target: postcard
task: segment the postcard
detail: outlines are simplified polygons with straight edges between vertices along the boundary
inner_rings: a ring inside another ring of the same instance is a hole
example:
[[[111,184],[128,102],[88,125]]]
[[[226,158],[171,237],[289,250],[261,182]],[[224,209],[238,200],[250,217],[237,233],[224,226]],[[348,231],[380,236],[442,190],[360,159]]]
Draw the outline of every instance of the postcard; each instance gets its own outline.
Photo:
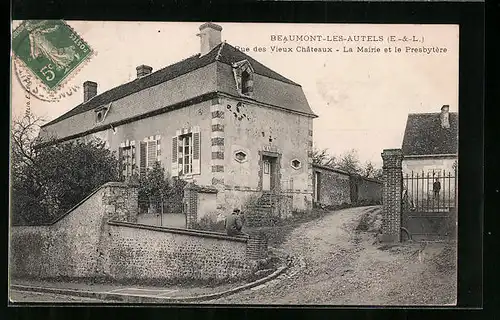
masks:
[[[9,275],[11,303],[103,303],[213,304],[367,306],[456,305],[457,293],[457,219],[459,26],[453,25],[257,23],[28,20],[12,22],[11,141]]]

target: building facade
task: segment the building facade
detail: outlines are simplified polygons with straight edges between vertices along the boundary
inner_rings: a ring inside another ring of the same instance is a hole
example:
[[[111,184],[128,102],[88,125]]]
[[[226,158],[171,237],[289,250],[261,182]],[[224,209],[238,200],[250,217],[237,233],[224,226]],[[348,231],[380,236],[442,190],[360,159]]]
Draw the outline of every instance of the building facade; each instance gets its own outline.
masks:
[[[442,198],[446,192],[446,202],[450,201],[455,202],[454,198],[457,180],[458,158],[458,113],[449,112],[449,105],[443,105],[440,113],[409,114],[404,135],[402,147],[403,158],[402,167],[404,187],[417,198],[421,200],[433,199],[434,183],[439,182]]]
[[[170,176],[203,185],[217,187],[217,210],[223,212],[243,205],[250,196],[293,189],[294,207],[298,209],[306,209],[312,205],[312,154],[313,120],[316,116],[310,108],[301,86],[273,71],[229,44],[221,41],[222,27],[212,23],[205,23],[200,28],[200,53],[155,72],[147,65],[138,66],[136,79],[100,94],[97,93],[97,82],[89,81],[84,83],[84,101],[73,109],[43,126],[40,135],[45,138],[53,138],[58,142],[97,137],[119,156],[123,178],[143,174],[158,161]]]

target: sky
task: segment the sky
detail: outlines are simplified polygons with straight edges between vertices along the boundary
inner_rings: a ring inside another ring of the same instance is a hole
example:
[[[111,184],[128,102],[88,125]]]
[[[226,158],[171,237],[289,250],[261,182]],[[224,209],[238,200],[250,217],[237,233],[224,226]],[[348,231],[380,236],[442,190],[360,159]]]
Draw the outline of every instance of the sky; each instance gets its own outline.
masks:
[[[331,154],[338,155],[355,148],[362,163],[370,160],[379,167],[382,160],[380,155],[384,148],[401,148],[408,113],[439,112],[442,105],[448,104],[451,112],[458,112],[458,26],[448,25],[294,24],[218,23],[223,27],[221,39],[234,46],[251,49],[246,53],[273,70],[301,85],[311,108],[319,117],[314,120],[314,146],[320,149],[327,148]],[[96,55],[66,82],[66,87],[77,86],[78,92],[57,102],[49,102],[29,98],[31,112],[49,121],[68,111],[83,101],[82,83],[88,80],[98,82],[98,94],[136,78],[136,66],[144,64],[154,67],[152,72],[200,52],[200,39],[196,36],[200,23],[66,21],[95,51]],[[27,102],[26,95],[12,68],[12,98],[11,111],[13,119],[25,113]],[[279,34],[283,37],[291,35],[316,35],[322,39],[330,40],[342,35],[345,41],[277,41]],[[417,53],[406,52],[406,46],[417,48],[426,47],[446,48],[446,52],[434,53]],[[330,47],[333,52],[297,52],[297,46]],[[346,41],[348,36],[370,36],[371,40],[382,37],[384,41]],[[379,48],[382,52],[360,53],[356,52],[358,46]],[[271,46],[290,47],[293,52],[271,52]],[[422,42],[388,41],[390,35],[399,40],[404,36]],[[254,47],[266,48],[266,52],[254,52]],[[394,46],[403,49],[400,53],[394,53]],[[344,48],[353,48],[354,52],[344,52]],[[391,52],[385,53],[384,48],[391,48]],[[20,24],[14,21],[13,29]]]

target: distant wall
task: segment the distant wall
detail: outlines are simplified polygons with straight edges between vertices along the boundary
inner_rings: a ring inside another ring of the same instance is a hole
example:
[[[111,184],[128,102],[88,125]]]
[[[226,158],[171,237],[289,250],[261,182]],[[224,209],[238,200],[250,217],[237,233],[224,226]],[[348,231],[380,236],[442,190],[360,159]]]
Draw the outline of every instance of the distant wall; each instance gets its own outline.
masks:
[[[332,170],[318,166],[313,166],[313,172],[314,170],[313,179],[314,193],[313,195],[316,203],[323,205],[329,206],[333,205],[350,204],[351,202],[350,179],[348,174]]]
[[[383,187],[382,183],[376,180],[359,176],[349,174],[343,171],[317,165],[313,165],[313,195],[316,203],[327,206],[333,206],[345,204],[357,205],[381,203],[382,199],[382,191]]]
[[[374,204],[376,203],[381,204],[382,198],[383,185],[381,182],[368,178],[357,176],[351,176],[351,202],[354,204]]]

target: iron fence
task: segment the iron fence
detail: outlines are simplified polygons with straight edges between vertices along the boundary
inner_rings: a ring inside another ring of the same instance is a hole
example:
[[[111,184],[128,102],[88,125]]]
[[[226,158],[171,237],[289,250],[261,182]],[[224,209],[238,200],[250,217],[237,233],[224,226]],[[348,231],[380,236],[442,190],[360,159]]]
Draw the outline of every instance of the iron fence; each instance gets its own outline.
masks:
[[[407,173],[403,174],[403,189],[402,198],[405,211],[426,212],[448,212],[454,209],[456,205],[457,183],[456,176],[456,171],[436,170],[429,170],[427,171]]]
[[[146,213],[155,214],[163,214],[174,213],[178,214],[183,213],[183,205],[182,201],[174,200],[168,198],[160,199],[140,199],[138,202],[139,214],[148,214]]]

